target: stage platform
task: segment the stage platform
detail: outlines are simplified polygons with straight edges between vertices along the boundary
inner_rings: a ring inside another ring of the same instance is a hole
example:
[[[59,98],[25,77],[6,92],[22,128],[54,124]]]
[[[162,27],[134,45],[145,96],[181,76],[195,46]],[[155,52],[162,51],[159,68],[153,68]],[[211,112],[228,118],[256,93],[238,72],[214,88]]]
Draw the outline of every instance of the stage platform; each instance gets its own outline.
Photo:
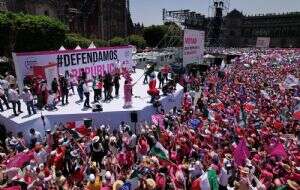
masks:
[[[31,127],[43,133],[44,129],[43,123],[41,118],[41,114],[44,115],[45,121],[45,129],[52,129],[55,124],[73,121],[80,121],[85,118],[89,118],[93,119],[93,126],[99,126],[103,124],[108,124],[113,128],[118,127],[121,121],[124,121],[131,124],[130,114],[133,112],[137,112],[139,122],[147,121],[151,121],[151,115],[155,113],[156,109],[149,103],[150,97],[147,93],[148,85],[143,85],[143,78],[139,80],[133,89],[133,107],[128,109],[123,108],[124,102],[123,87],[124,81],[123,77],[120,82],[120,94],[119,98],[115,98],[110,102],[101,102],[103,108],[103,112],[92,112],[92,109],[83,109],[83,102],[78,102],[79,98],[77,94],[69,96],[69,104],[64,106],[59,103],[57,104],[58,111],[38,111],[36,115],[28,116],[28,115],[25,103],[21,100],[21,105],[23,113],[16,117],[13,114],[13,110],[11,109],[0,113],[0,124],[4,125],[7,131],[11,131],[14,133],[21,131],[26,135]],[[183,86],[177,85],[175,93],[171,96],[162,96],[160,100],[164,109],[169,110],[176,106],[179,108],[183,91]],[[132,76],[134,82],[138,80],[143,74],[143,70],[137,70]],[[91,88],[90,100],[93,101],[93,93]]]

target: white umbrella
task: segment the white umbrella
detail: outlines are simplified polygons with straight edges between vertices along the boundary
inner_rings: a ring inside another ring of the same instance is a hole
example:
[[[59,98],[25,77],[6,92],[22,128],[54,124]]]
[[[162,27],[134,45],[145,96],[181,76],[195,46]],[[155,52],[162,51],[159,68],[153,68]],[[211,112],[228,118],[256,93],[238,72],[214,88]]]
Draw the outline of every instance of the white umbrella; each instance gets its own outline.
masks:
[[[89,45],[88,49],[95,49],[96,47],[93,42]]]
[[[81,50],[81,48],[78,44],[75,49],[76,50]]]

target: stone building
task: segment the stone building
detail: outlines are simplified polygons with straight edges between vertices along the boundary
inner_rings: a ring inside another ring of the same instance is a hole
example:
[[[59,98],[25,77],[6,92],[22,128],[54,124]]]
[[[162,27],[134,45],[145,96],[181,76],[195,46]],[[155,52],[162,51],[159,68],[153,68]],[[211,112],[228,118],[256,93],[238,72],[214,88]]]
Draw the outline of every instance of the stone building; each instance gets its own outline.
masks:
[[[270,47],[300,47],[300,12],[294,12],[282,14],[269,14],[250,16],[245,16],[240,12],[236,10],[232,10],[228,15],[224,17],[223,30],[223,39],[226,46],[234,47],[247,46],[252,46],[256,44],[257,37],[271,37]]]
[[[117,36],[124,37],[128,35],[132,30],[133,26],[129,10],[129,0],[6,0],[7,8],[10,11],[17,12],[21,12],[38,15],[45,15],[59,19],[67,25],[72,32],[80,33],[85,36],[99,38],[107,40]]]
[[[270,37],[270,47],[300,47],[300,12],[293,12],[281,14],[263,14],[251,16],[246,16],[241,12],[237,10],[233,10],[223,17],[221,27],[221,31],[219,40],[221,46],[230,47],[252,47],[256,45],[257,37]],[[186,28],[204,30],[208,35],[212,18],[204,18],[203,16],[198,19],[188,17],[184,23]]]

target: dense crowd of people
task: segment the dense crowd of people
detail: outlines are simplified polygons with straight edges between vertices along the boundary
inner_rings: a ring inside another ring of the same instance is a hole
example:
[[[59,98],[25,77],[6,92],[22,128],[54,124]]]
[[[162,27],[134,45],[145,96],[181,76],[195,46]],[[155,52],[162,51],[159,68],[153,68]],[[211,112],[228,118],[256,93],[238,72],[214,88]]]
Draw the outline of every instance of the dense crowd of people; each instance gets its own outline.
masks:
[[[140,123],[137,127],[133,127],[122,121],[120,126],[92,126],[86,124],[78,127],[72,122],[55,126],[53,130],[48,130],[45,137],[31,128],[28,141],[21,132],[14,137],[10,132],[5,141],[5,145],[0,156],[2,163],[0,171],[0,181],[2,189],[49,189],[123,190],[127,189],[154,190],[199,190],[238,189],[242,190],[255,189],[261,190],[268,189],[300,189],[300,128],[299,119],[300,88],[299,83],[300,51],[291,49],[270,49],[268,50],[246,50],[229,65],[225,67],[211,67],[205,74],[203,81],[195,75],[184,77],[185,94],[182,99],[182,107],[169,110],[162,110],[154,116],[152,122]],[[109,99],[112,94],[107,93],[105,97]]]

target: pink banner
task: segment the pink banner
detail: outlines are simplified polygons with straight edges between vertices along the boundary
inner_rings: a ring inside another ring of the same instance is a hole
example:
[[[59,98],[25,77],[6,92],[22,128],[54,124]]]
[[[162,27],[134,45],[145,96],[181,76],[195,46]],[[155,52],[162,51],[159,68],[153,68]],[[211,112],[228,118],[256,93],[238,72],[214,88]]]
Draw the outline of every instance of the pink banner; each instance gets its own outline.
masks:
[[[287,157],[287,154],[285,150],[283,145],[280,143],[276,145],[271,149],[270,154],[272,156],[279,156],[284,158]]]

